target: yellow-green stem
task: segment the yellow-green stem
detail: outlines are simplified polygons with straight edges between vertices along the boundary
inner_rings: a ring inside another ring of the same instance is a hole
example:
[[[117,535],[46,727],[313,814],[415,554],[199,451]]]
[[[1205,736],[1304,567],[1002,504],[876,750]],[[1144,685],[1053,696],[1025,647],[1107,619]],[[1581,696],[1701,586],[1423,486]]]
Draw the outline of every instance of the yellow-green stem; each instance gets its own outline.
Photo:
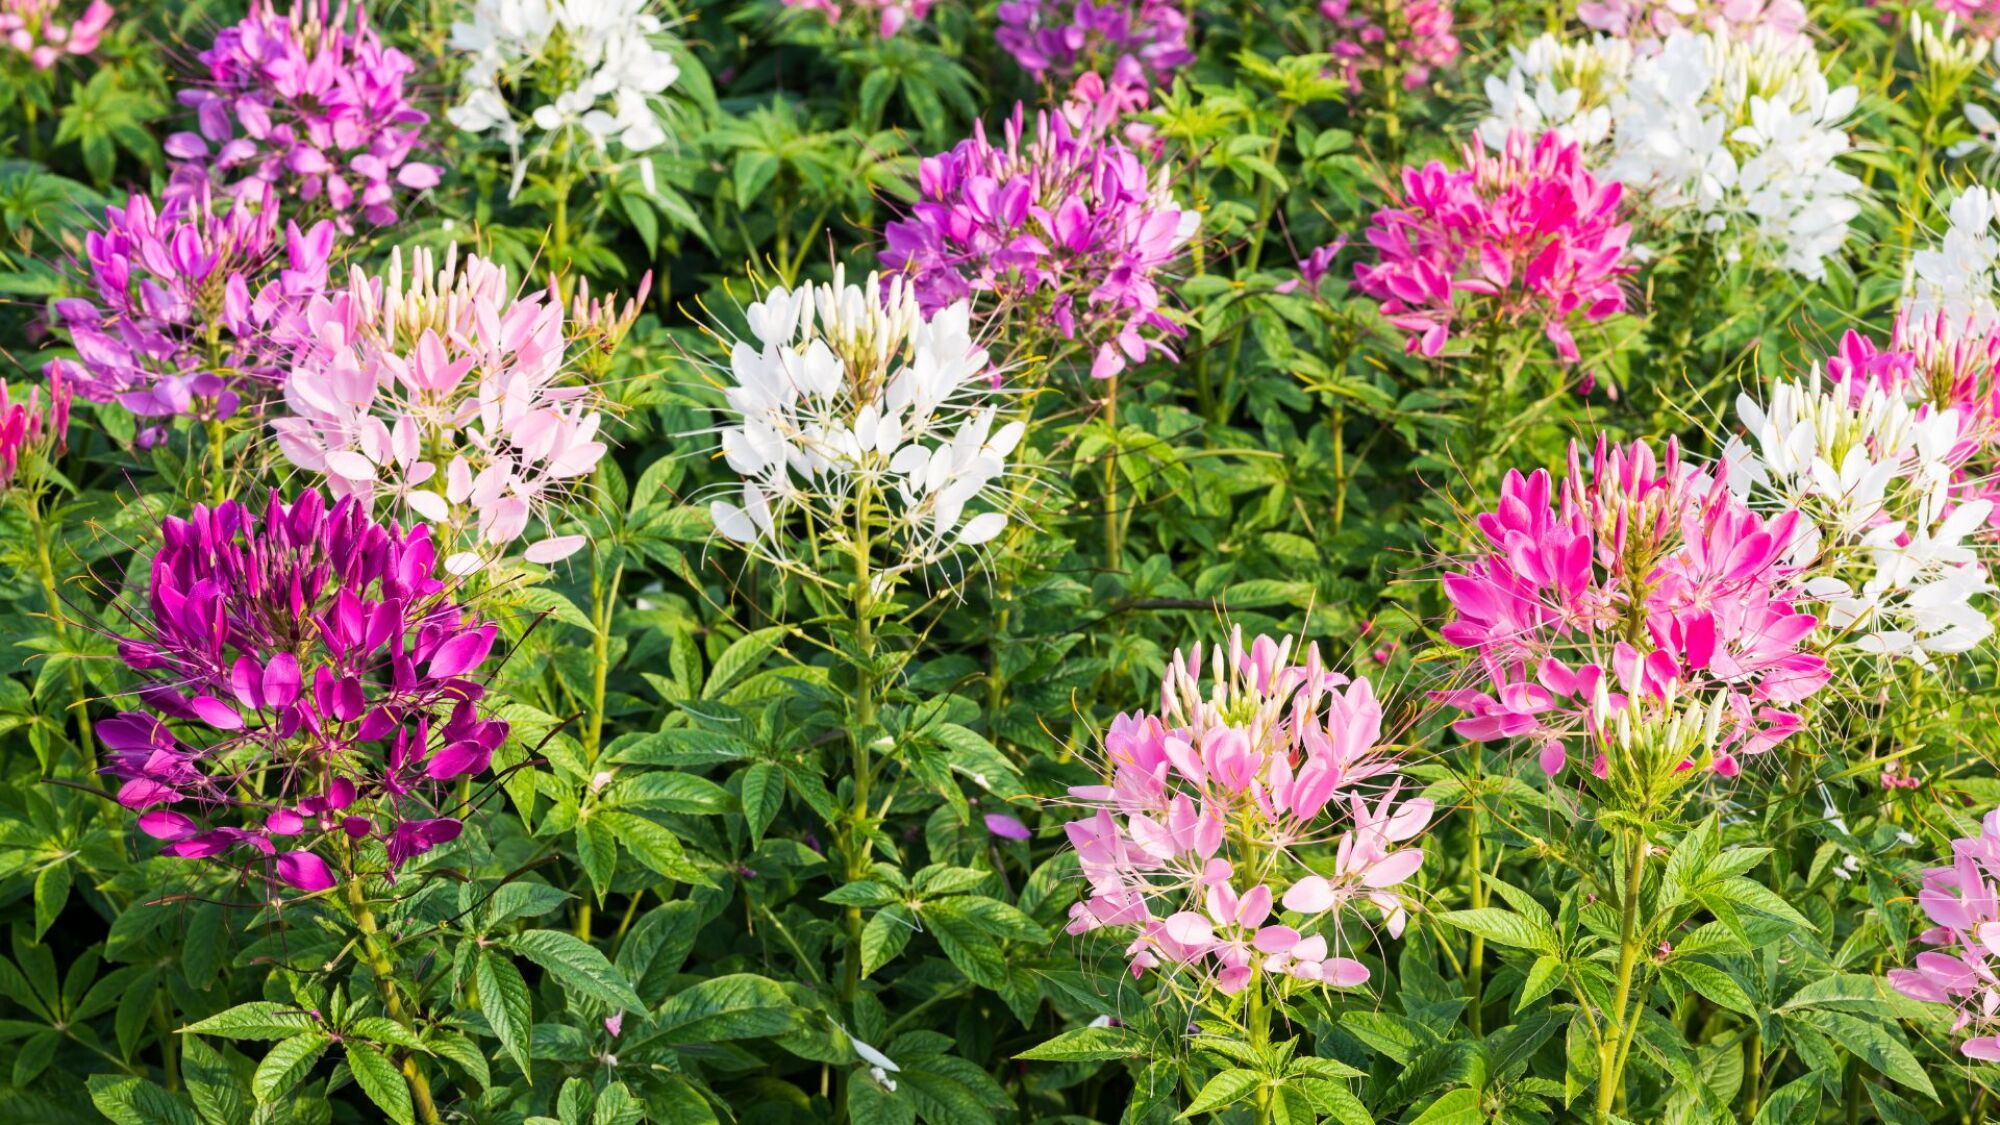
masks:
[[[1111,439],[1105,462],[1104,513],[1106,558],[1108,568],[1114,571],[1122,570],[1122,534],[1117,501],[1117,447],[1118,437],[1117,416],[1118,378],[1115,374],[1106,382],[1105,420]]]
[[[213,419],[205,423],[210,455],[210,468],[209,491],[211,503],[218,503],[227,497],[227,468],[225,451],[226,431],[221,420]]]
[[[28,512],[35,540],[38,575],[52,626],[59,641],[67,642],[68,630],[61,611],[48,526],[42,517],[38,499],[31,497],[28,503]],[[80,668],[73,658],[69,664],[68,673],[78,727],[78,743],[86,762],[94,760],[94,742],[87,707],[88,698]]]
[[[361,877],[350,877],[347,884],[348,903],[360,932],[360,946],[374,975],[388,1016],[415,1034],[418,1030],[404,1009],[394,981],[393,966],[381,945],[376,921],[367,901]],[[425,1077],[414,1053],[406,1054],[401,1064],[401,1070],[409,1087],[419,1120],[429,1125],[437,1125],[441,1120]]]
[[[613,569],[609,582],[605,582],[593,553],[592,570],[592,707],[586,723],[585,746],[586,761],[594,770],[601,745],[606,695],[611,627],[622,576],[622,563]]]
[[[1605,1032],[1600,1049],[1600,1069],[1595,1118],[1597,1125],[1607,1125],[1614,1101],[1622,1088],[1622,1069],[1626,1047],[1633,1035],[1637,1021],[1636,1014],[1628,1014],[1627,1009],[1638,952],[1637,921],[1642,888],[1645,842],[1642,835],[1634,833],[1627,840],[1628,850],[1626,878],[1620,904],[1621,920],[1619,960],[1612,1009],[1606,1013]]]

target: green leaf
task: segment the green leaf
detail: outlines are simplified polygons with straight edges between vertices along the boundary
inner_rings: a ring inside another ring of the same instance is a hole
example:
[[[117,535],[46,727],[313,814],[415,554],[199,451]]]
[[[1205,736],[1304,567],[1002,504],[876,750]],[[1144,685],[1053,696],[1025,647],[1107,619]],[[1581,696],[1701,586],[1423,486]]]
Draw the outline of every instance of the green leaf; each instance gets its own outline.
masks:
[[[35,940],[39,941],[61,913],[69,898],[72,885],[72,874],[67,861],[60,861],[43,868],[36,876],[34,883],[34,900]]]
[[[1181,1114],[1180,1119],[1188,1119],[1199,1113],[1211,1113],[1239,1102],[1262,1084],[1263,1078],[1253,1070],[1233,1068],[1222,1071],[1211,1078]]]
[[[887,1091],[872,1080],[856,1076],[850,1083],[847,1101],[851,1125],[913,1125],[916,1119],[916,1107],[912,1102]]]
[[[775,626],[751,632],[736,640],[717,658],[702,689],[702,698],[706,700],[719,699],[737,682],[755,670],[779,644],[788,630],[783,626]],[[742,167],[738,164],[739,180]]]
[[[350,1020],[342,1030],[347,1037],[357,1037],[378,1043],[423,1053],[430,1053],[430,1048],[418,1034],[394,1020],[378,1016],[366,1016]]]
[[[521,917],[540,917],[558,908],[574,897],[569,892],[544,884],[520,880],[504,884],[496,890],[488,900],[482,929],[489,931],[508,921]]]
[[[781,808],[785,793],[785,781],[783,771],[773,763],[757,762],[742,771],[739,799],[754,846],[760,843],[764,833]]]
[[[180,1029],[182,1033],[243,1040],[272,1040],[288,1038],[313,1029],[317,1026],[310,1014],[294,1006],[267,1001],[251,1001],[226,1010]]]
[[[1737,981],[1723,970],[1700,962],[1689,960],[1669,960],[1662,968],[1665,973],[1678,979],[1698,993],[1720,1006],[1751,1017],[1756,1014],[1754,1001]]]
[[[861,934],[862,976],[868,976],[901,953],[907,946],[915,931],[915,926],[907,909],[899,905],[879,910],[868,918]]]
[[[1838,1045],[1886,1076],[1936,1101],[1937,1092],[1922,1067],[1897,1033],[1882,1025],[1846,1013],[1816,1009],[1807,1009],[1785,1017],[1810,1024],[1827,1033]]]
[[[318,1059],[332,1041],[326,1033],[316,1030],[288,1038],[275,1044],[256,1068],[251,1085],[253,1094],[259,1105],[268,1104],[293,1092],[305,1079]]]
[[[1432,1103],[1411,1125],[1482,1125],[1487,1119],[1481,1107],[1478,1091],[1469,1088],[1459,1088],[1449,1092]]]
[[[378,1049],[359,1043],[350,1041],[343,1044],[349,1068],[357,1083],[372,1101],[398,1125],[414,1125],[414,1109],[409,1087],[393,1063]]]
[[[1145,1044],[1127,1029],[1107,1027],[1083,1027],[1064,1032],[1036,1046],[1015,1055],[1018,1059],[1049,1061],[1090,1061],[1143,1056],[1147,1050]]]
[[[250,1118],[249,1093],[227,1061],[201,1037],[189,1036],[184,1038],[181,1062],[182,1077],[197,1111],[207,1125],[236,1125]]]
[[[599,950],[571,934],[554,930],[530,930],[512,936],[502,943],[551,974],[563,987],[611,1006],[627,1010],[643,1010],[645,1005],[618,971]]]
[[[1556,934],[1551,926],[1504,909],[1484,907],[1484,909],[1444,912],[1437,916],[1440,921],[1484,938],[1497,944],[1555,955],[1558,944]]]
[[[1552,954],[1543,954],[1537,958],[1526,974],[1515,1010],[1519,1012],[1549,994],[1563,979],[1564,961]]]
[[[736,802],[725,789],[708,779],[687,773],[658,770],[627,772],[608,796],[606,808],[635,808],[653,811],[690,814],[708,814],[729,811],[735,807]]]
[[[772,980],[752,974],[732,974],[701,981],[670,998],[651,1022],[652,1034],[671,1047],[780,1035],[794,1028],[798,1018],[782,987]]]
[[[1821,1090],[1817,1076],[1809,1074],[1774,1091],[1759,1109],[1752,1125],[1811,1125],[1819,1119]]]
[[[1006,963],[999,940],[1009,938],[1040,943],[1048,940],[1039,927],[1018,910],[992,899],[969,895],[944,898],[925,905],[921,912],[927,931],[935,938],[949,959],[974,983],[987,988],[1000,989],[1006,975]]]
[[[89,1076],[85,1083],[94,1106],[116,1125],[198,1125],[196,1116],[177,1098],[156,1084],[136,1077],[97,1074]]]
[[[502,1044],[524,1075],[529,1075],[530,1031],[532,1023],[532,1002],[523,977],[511,961],[491,949],[482,950],[475,965],[474,982],[480,1010]]]
[[[648,868],[669,879],[695,886],[714,888],[715,884],[709,875],[689,859],[678,837],[669,829],[639,814],[602,810],[594,814],[594,819],[612,831],[628,852]]]
[[[609,890],[617,864],[617,837],[610,826],[598,817],[587,815],[577,823],[574,835],[578,862],[588,877],[600,906]]]

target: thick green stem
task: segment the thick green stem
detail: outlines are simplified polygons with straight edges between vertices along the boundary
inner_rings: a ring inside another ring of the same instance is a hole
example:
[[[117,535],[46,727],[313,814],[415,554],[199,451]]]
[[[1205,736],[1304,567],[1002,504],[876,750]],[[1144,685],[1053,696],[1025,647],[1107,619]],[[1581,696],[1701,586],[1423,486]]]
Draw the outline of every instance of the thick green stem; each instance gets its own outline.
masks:
[[[38,575],[48,614],[57,638],[66,644],[68,637],[68,629],[62,614],[53,559],[50,529],[42,516],[38,499],[31,494],[26,508],[35,542]],[[92,729],[87,708],[88,697],[80,668],[73,658],[69,662],[68,674],[78,728],[78,744],[87,763],[95,759]]]
[[[600,749],[604,720],[612,619],[614,614],[623,572],[622,563],[613,568],[609,581],[605,581],[597,561],[597,556],[593,552],[591,576],[593,637],[592,642],[592,703],[585,730],[585,760],[594,770]]]
[[[857,511],[854,556],[855,579],[852,593],[857,673],[855,711],[849,730],[853,778],[852,801],[847,832],[846,873],[848,883],[866,878],[872,856],[872,834],[869,827],[871,772],[869,740],[876,716],[872,591],[871,547],[865,504]],[[842,1006],[853,1003],[860,977],[862,917],[858,905],[846,908],[847,947],[841,983]]]
[[[393,966],[380,942],[377,923],[367,901],[361,878],[357,875],[350,878],[347,884],[348,904],[360,932],[360,946],[374,975],[388,1016],[415,1034],[419,1030],[403,1006],[394,981]],[[437,1125],[441,1120],[426,1079],[414,1053],[409,1053],[402,1059],[401,1070],[409,1087],[419,1120],[429,1125]]]
[[[1622,1087],[1622,1071],[1627,1047],[1634,1034],[1637,1022],[1636,1013],[1627,1013],[1639,948],[1637,929],[1640,896],[1642,891],[1645,844],[1643,836],[1635,832],[1627,841],[1628,851],[1626,879],[1620,904],[1621,920],[1619,960],[1612,1009],[1606,1013],[1605,1032],[1600,1049],[1600,1069],[1595,1118],[1597,1125],[1607,1125],[1614,1102]]]
[[[205,423],[210,455],[209,491],[211,503],[218,503],[226,497],[228,490],[226,453],[225,455],[226,430],[221,420],[213,419]]]
[[[1104,513],[1104,531],[1107,567],[1114,571],[1122,570],[1122,530],[1118,512],[1117,463],[1117,403],[1119,379],[1114,375],[1106,383],[1105,420],[1112,439],[1105,458]]]
[[[1479,772],[1479,749],[1474,745],[1474,803],[1468,822],[1468,862],[1470,873],[1470,906],[1475,910],[1485,907],[1485,889],[1483,883],[1482,838],[1476,785]],[[1465,972],[1467,985],[1469,1029],[1474,1037],[1482,1036],[1483,972],[1484,938],[1475,933],[1470,940]]]

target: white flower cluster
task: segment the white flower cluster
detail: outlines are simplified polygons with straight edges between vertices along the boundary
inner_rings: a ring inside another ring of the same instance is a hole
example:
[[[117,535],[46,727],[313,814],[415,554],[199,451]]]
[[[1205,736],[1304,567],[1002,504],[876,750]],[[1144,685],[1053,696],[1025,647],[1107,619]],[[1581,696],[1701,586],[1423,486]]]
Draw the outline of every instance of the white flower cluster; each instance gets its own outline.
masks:
[[[994,428],[999,397],[986,351],[971,338],[969,305],[961,300],[925,320],[913,292],[901,277],[849,286],[838,268],[832,284],[775,289],[745,311],[754,340],[734,342],[725,399],[735,422],[720,429],[721,449],[729,466],[744,478],[739,502],[713,501],[710,514],[722,535],[781,561],[802,562],[789,539],[803,530],[888,551],[884,576],[929,564],[995,538],[1007,524],[1001,485],[1008,458],[1025,432],[1019,420]]]
[[[1805,589],[1834,635],[1860,652],[1888,658],[1908,658],[1928,667],[1930,655],[1966,652],[1992,634],[1993,626],[1979,600],[1994,590],[1968,539],[1981,530],[1993,505],[1985,499],[1954,501],[1951,492],[1959,434],[1958,412],[1912,403],[1880,385],[1828,380],[1816,373],[1805,383],[1779,382],[1764,405],[1743,394],[1737,408],[1755,449],[1737,440],[1723,453],[1729,484],[1740,495],[1770,499],[1800,510],[1817,534],[1802,536],[1799,563],[1809,569]]]
[[[2000,217],[2000,196],[1980,185],[1962,191],[1949,206],[1947,229],[1936,248],[1912,253],[1910,287],[1904,306],[1907,317],[1923,321],[1941,316],[1955,331],[1982,332],[2000,325],[2000,307],[1996,307],[1995,294],[2000,288],[2000,230],[1996,230],[1996,219]]]
[[[653,40],[662,28],[659,19],[645,10],[649,0],[475,0],[468,19],[451,25],[450,46],[471,56],[464,77],[465,99],[445,114],[456,127],[474,133],[494,132],[517,152],[531,128],[550,138],[575,125],[600,148],[614,141],[631,153],[643,152],[663,144],[668,138],[653,101],[679,78],[678,65]]]
[[[1810,40],[1784,40],[1765,30],[1748,39],[1675,33],[1651,53],[1636,53],[1627,41],[1606,38],[1566,44],[1548,35],[1515,52],[1508,74],[1485,82],[1491,113],[1479,126],[1482,139],[1494,144],[1514,128],[1534,133],[1554,127],[1590,150],[1605,175],[1623,182],[1662,223],[1685,223],[1725,237],[1724,253],[1731,261],[1750,255],[1816,281],[1824,277],[1825,259],[1839,250],[1859,209],[1860,180],[1835,165],[1852,144],[1844,125],[1859,99],[1855,87],[1830,88]]]

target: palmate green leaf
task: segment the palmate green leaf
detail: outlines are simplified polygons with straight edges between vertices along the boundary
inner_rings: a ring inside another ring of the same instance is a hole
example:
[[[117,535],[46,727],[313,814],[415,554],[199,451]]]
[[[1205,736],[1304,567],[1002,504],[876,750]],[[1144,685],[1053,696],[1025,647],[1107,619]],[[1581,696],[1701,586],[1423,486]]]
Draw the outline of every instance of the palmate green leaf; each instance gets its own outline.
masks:
[[[325,1032],[314,1030],[277,1042],[259,1063],[252,1078],[251,1088],[258,1105],[268,1104],[289,1094],[302,1083],[331,1042],[331,1038]]]
[[[347,1063],[356,1082],[373,1103],[399,1125],[414,1125],[414,1109],[409,1087],[395,1065],[377,1048],[350,1041],[343,1044]]]
[[[295,1006],[279,1004],[271,1001],[251,1001],[226,1010],[180,1029],[181,1033],[245,1040],[271,1040],[288,1038],[316,1028],[315,1022],[310,1014]]]
[[[1018,1059],[1048,1061],[1087,1061],[1144,1056],[1148,1049],[1144,1041],[1126,1028],[1085,1027],[1066,1031],[1036,1046],[1015,1055]]]
[[[1552,927],[1546,922],[1531,919],[1507,910],[1496,908],[1445,912],[1438,915],[1439,920],[1498,944],[1549,954],[1557,953],[1557,937]]]
[[[782,987],[772,980],[752,974],[732,974],[701,981],[669,999],[650,1022],[650,1036],[671,1047],[780,1035],[792,1029],[799,1018]]]
[[[631,1010],[642,1010],[645,1005],[618,971],[598,949],[571,934],[554,930],[530,930],[507,938],[501,944],[531,961],[555,978],[562,987],[616,1008]]]
[[[474,982],[479,1008],[503,1046],[525,1076],[529,1073],[532,1017],[532,1001],[523,977],[511,960],[491,949],[480,951],[474,967]]]
[[[1212,1113],[1238,1103],[1247,1097],[1263,1083],[1263,1078],[1256,1071],[1240,1068],[1232,1068],[1220,1072],[1208,1080],[1180,1115],[1180,1119],[1186,1120],[1202,1113]]]
[[[94,1106],[116,1125],[199,1125],[196,1116],[181,1100],[151,1081],[129,1076],[96,1074],[88,1077],[85,1084]]]

